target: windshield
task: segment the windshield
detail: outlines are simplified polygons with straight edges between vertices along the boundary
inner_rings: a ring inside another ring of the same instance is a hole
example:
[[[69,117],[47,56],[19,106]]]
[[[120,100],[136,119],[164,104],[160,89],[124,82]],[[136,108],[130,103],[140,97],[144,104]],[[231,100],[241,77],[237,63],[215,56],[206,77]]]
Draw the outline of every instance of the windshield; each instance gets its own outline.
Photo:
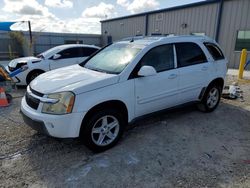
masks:
[[[122,72],[127,65],[131,62],[141,49],[140,47],[130,44],[125,44],[117,43],[119,44],[114,44],[107,47],[95,55],[85,63],[84,67],[93,70],[114,74],[118,74]]]
[[[57,50],[62,48],[59,46],[55,46],[57,47],[54,47],[43,52],[36,56],[38,58],[43,58],[44,60],[44,56],[45,58],[48,54],[49,55],[55,51],[57,51]]]

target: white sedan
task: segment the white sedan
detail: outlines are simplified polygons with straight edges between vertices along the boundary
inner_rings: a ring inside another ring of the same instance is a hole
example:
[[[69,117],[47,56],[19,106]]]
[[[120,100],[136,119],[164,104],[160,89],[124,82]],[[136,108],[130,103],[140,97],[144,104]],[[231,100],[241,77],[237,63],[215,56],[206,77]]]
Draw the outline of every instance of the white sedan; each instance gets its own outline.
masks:
[[[19,74],[13,78],[17,85],[27,85],[35,78],[39,75],[45,72],[55,69],[75,64],[78,64],[82,62],[95,52],[101,48],[93,45],[73,44],[68,44],[64,45],[57,46],[46,51],[40,54],[36,57],[28,57],[18,58],[11,61],[6,68],[8,72],[12,72],[24,65],[28,66],[27,70]]]

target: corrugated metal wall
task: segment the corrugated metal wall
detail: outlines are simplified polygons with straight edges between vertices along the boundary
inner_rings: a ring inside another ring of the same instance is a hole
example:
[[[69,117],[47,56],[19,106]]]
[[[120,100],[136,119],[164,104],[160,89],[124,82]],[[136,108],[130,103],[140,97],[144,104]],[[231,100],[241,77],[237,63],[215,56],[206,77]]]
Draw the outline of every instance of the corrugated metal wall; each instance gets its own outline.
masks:
[[[106,22],[102,24],[102,31],[103,43],[106,44],[107,42],[107,36],[112,36],[112,40],[114,41],[131,36],[142,35],[144,35],[145,27],[145,17],[143,16],[138,16],[140,17],[135,17],[127,19],[115,20],[110,22]]]
[[[52,33],[33,33],[34,43],[34,53],[37,54],[42,52],[55,46],[61,45],[66,43],[66,41],[78,41],[84,44],[87,44],[101,46],[101,37],[100,35],[80,34],[76,34]]]
[[[166,34],[187,35],[195,32],[198,33],[206,33],[207,36],[213,37],[215,36],[217,16],[218,8],[218,3],[213,3],[215,4],[210,4],[196,7],[188,8],[178,10],[168,11],[163,13],[149,14],[148,31],[149,34],[156,33]],[[159,17],[163,17],[160,20]]]
[[[148,19],[148,35],[153,34],[175,34],[179,35],[190,34],[196,32],[206,33],[209,37],[215,37],[218,10],[219,6],[218,3],[213,3],[205,5],[189,8],[180,9],[178,10],[167,11],[160,13],[153,13],[149,14]],[[140,16],[127,18],[102,22],[102,35],[104,39],[109,35],[112,36],[113,41],[132,36],[139,35],[145,35],[146,16]],[[182,26],[183,24],[188,24],[184,29]],[[158,19],[160,15],[163,19]],[[105,39],[103,42],[107,42]]]
[[[216,38],[216,29],[220,4],[218,2],[204,5],[180,9],[148,14],[148,35],[153,34],[169,34],[184,35],[194,33],[204,33],[212,38]],[[240,52],[234,51],[235,47],[238,30],[250,30],[250,0],[224,0],[223,11],[221,19],[219,38],[219,42],[230,62],[229,67],[232,68],[238,68],[240,56]],[[145,35],[146,16],[139,16],[135,17],[124,18],[102,22],[102,27],[103,45],[107,43],[106,36],[111,35],[114,41],[127,37],[137,35],[137,30],[142,31],[140,34]],[[250,52],[247,58],[250,59]],[[124,26],[120,24],[124,22]],[[104,33],[106,30],[108,33]]]
[[[221,28],[219,38],[219,42],[225,53],[230,62],[229,67],[232,68],[239,68],[240,52],[235,51],[235,47],[238,30],[250,30],[250,1],[248,0],[228,0],[224,2],[224,4],[222,17],[221,24]],[[248,53],[248,57],[250,60],[250,53]]]

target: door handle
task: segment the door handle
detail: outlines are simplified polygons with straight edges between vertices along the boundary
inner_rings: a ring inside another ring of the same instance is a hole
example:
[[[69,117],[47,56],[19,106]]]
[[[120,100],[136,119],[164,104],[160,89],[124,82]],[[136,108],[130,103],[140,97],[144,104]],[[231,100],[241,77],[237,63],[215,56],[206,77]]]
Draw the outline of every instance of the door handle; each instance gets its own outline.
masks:
[[[208,69],[208,67],[206,66],[204,66],[200,69],[203,71],[209,70]]]
[[[177,74],[173,74],[169,75],[168,79],[173,79],[177,77]]]

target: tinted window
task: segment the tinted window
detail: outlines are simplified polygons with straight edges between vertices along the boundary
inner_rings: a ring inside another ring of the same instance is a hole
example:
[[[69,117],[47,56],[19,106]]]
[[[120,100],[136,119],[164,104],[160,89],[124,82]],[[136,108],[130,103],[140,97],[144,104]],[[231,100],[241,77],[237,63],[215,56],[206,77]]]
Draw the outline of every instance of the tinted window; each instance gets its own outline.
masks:
[[[250,30],[246,31],[238,31],[238,35],[237,36],[235,49],[236,51],[240,51],[245,48],[245,49],[250,50]]]
[[[81,57],[86,57],[91,55],[99,49],[87,47],[82,47],[80,50]]]
[[[174,67],[174,60],[173,45],[161,45],[163,46],[159,46],[152,49],[142,58],[140,62],[141,66],[147,65],[155,68],[157,72],[165,71],[166,70],[173,69]]]
[[[206,57],[204,53],[198,45],[194,43],[190,43],[188,42],[186,43],[177,43],[175,44],[177,56],[178,67],[181,67],[193,65],[202,63],[207,62],[207,61]]]
[[[210,43],[204,43],[204,44],[212,56],[214,60],[217,60],[224,59],[224,56],[222,52],[218,46],[214,44]]]
[[[61,55],[60,59],[73,58],[77,57],[81,57],[80,50],[80,48],[78,47],[74,47],[76,48],[72,48],[66,49],[58,53],[59,54]]]

